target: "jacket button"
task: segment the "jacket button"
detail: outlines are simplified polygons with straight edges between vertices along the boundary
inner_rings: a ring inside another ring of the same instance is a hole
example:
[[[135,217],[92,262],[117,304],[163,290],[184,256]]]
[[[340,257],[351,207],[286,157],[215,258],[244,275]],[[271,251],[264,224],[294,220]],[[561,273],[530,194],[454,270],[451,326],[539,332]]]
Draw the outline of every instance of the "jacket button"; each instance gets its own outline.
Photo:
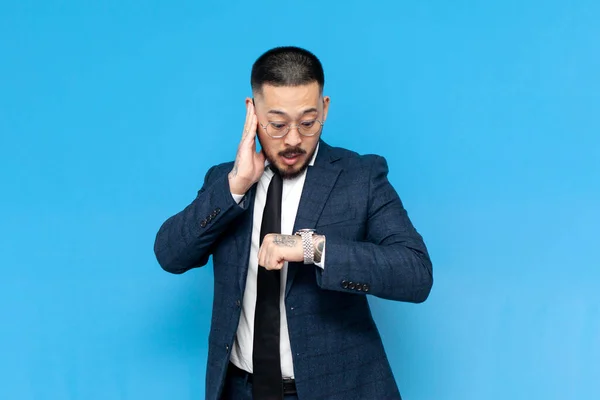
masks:
[[[354,290],[356,286],[355,283],[351,282],[349,284],[349,288],[353,290]]]
[[[364,284],[362,288],[364,292],[368,292],[369,290],[369,286],[366,284]]]
[[[343,280],[341,284],[344,289],[347,289],[348,287],[348,281],[344,280]]]
[[[239,307],[241,306],[241,303],[239,299],[237,300],[236,301],[236,306]]]
[[[221,210],[219,209],[221,208],[216,208],[214,212],[217,214],[219,214]]]
[[[207,221],[205,220],[203,220],[200,225],[201,225],[202,228],[206,227],[207,223]]]
[[[363,285],[359,283],[356,283],[356,290],[358,291],[362,291]]]
[[[217,212],[215,211],[213,211],[213,213],[211,215],[212,218],[215,218],[217,216]]]
[[[227,343],[225,346],[226,352],[229,352],[229,346]]]

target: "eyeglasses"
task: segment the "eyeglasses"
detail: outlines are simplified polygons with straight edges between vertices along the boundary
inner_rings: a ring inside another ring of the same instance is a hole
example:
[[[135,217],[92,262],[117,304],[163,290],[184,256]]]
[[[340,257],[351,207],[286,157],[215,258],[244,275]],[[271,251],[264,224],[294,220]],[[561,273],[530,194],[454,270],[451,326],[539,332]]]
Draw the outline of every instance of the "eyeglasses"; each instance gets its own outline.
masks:
[[[286,123],[280,122],[270,122],[265,125],[260,124],[270,137],[275,138],[281,138],[287,135],[290,130],[294,127],[298,128],[298,132],[303,136],[310,137],[317,135],[322,129],[324,122],[319,120],[311,120],[307,121],[304,121],[299,124],[295,125],[291,125]]]

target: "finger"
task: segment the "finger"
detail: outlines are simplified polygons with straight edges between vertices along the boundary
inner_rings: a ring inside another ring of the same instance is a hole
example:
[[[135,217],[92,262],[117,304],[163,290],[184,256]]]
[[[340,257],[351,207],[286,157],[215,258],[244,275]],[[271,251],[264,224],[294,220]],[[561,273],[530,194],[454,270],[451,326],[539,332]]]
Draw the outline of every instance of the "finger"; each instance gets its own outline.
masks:
[[[265,251],[262,256],[260,265],[264,267],[265,269],[269,270],[270,268],[268,262],[268,255]]]
[[[279,270],[281,269],[283,265],[284,259],[283,255],[280,254],[280,249],[276,247],[274,247],[268,252],[267,256],[266,263],[269,267],[270,270]]]
[[[272,254],[272,269],[281,270],[283,267],[285,260],[284,256],[282,255],[276,254]]]
[[[264,246],[261,246],[259,251],[258,252],[258,265],[262,265],[264,268],[265,264],[265,251]]]
[[[269,266],[269,259],[271,258],[271,254],[272,250],[268,240],[265,236],[265,239],[263,239],[262,252],[261,252],[259,260],[260,260],[260,265],[261,265],[266,268]]]
[[[255,145],[255,139],[257,131],[258,123],[256,114],[254,113],[254,109],[251,109],[251,114],[247,129],[248,130],[246,135],[245,136],[245,141],[247,145]]]
[[[260,248],[258,254],[258,265],[263,266],[264,266],[264,259],[263,261],[264,255],[264,243],[262,244]]]
[[[254,113],[252,109],[252,105],[250,103],[247,107],[247,111],[243,130],[242,139],[246,137],[248,133],[248,130],[252,116]]]
[[[275,266],[276,255],[273,253],[277,250],[272,246],[269,246],[265,252],[264,257],[265,266],[266,266],[268,270],[273,270]]]
[[[264,265],[267,270],[272,270],[272,266],[270,265],[269,258],[271,258],[267,256],[265,260],[265,264]]]

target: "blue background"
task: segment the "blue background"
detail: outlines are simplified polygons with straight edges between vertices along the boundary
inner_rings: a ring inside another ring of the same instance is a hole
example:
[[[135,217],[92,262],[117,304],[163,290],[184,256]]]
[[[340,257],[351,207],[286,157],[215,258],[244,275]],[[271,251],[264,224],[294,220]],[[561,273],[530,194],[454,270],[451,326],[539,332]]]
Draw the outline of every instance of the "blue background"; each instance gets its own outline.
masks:
[[[435,283],[428,302],[418,305],[371,300],[403,396],[407,399],[600,399],[600,237],[600,4],[596,1],[346,1],[342,3],[315,1],[78,2],[32,1],[0,2],[0,399],[203,399],[212,280],[211,266],[176,277],[160,270],[151,248],[159,224],[193,200],[210,165],[233,159],[245,117],[244,97],[250,94],[249,73],[253,60],[271,46],[293,44],[307,47],[321,57],[326,73],[326,93],[333,98],[324,137],[330,144],[387,157],[391,180],[432,253]]]

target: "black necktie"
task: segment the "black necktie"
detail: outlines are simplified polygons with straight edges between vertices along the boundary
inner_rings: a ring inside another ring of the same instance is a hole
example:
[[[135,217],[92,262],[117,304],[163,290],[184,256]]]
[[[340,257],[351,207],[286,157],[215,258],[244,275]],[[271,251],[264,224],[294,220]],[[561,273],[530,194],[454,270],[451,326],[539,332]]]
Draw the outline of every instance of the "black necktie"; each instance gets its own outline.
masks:
[[[255,311],[253,351],[253,400],[283,400],[283,390],[280,351],[280,270],[269,271],[259,264],[257,280],[257,298]],[[275,167],[271,168],[275,173],[269,185],[263,216],[260,235],[260,245],[267,233],[280,233],[281,227],[282,179]]]

